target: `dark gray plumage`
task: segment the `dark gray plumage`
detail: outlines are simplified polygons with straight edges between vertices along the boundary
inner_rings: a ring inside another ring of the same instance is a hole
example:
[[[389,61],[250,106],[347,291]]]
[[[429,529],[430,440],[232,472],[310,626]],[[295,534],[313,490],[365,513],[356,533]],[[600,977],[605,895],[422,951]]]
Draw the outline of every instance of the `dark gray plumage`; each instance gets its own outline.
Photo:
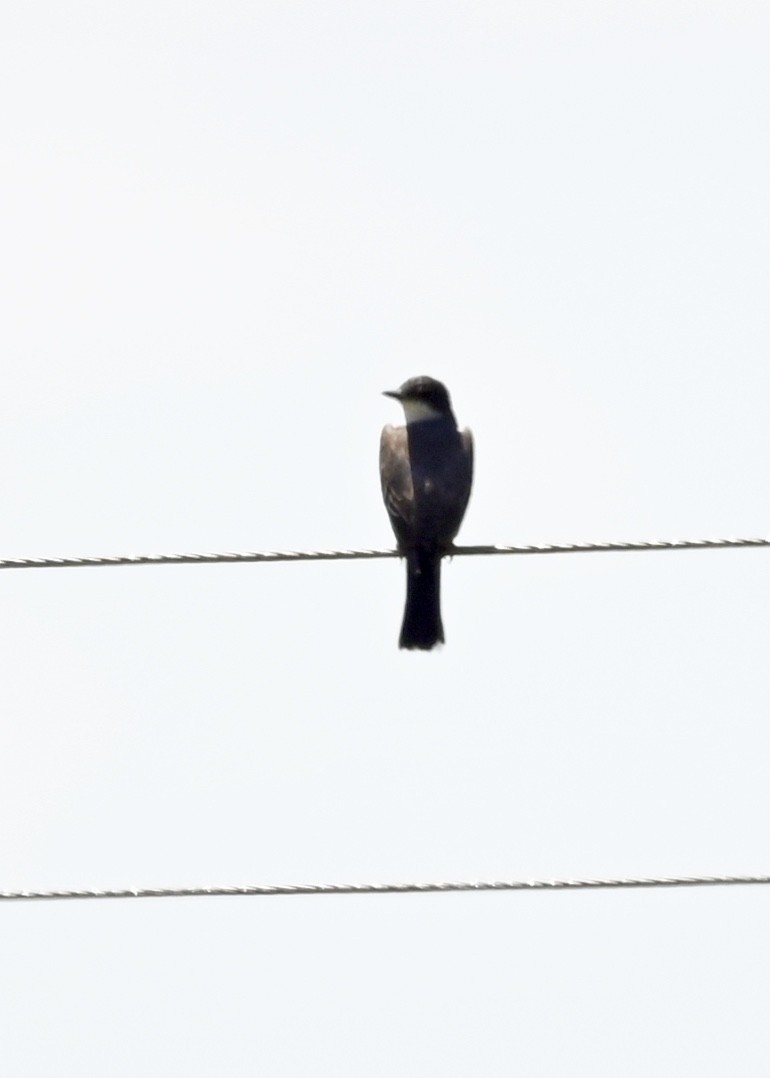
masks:
[[[407,422],[405,427],[386,426],[382,431],[380,447],[380,471],[383,496],[400,552],[407,561],[407,599],[399,643],[400,648],[428,650],[444,640],[440,608],[440,565],[442,556],[448,553],[462,521],[470,494],[473,468],[473,443],[471,431],[458,431],[448,392],[443,384],[425,375],[407,380],[398,390],[385,393],[400,401],[404,408]]]

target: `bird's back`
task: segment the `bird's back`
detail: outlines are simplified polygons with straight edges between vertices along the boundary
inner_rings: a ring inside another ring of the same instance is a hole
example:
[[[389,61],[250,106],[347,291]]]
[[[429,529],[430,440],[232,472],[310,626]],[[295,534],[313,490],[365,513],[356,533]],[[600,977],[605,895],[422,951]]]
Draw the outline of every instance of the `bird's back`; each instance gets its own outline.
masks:
[[[441,549],[450,545],[458,531],[469,499],[473,472],[473,442],[470,430],[459,432],[452,421],[437,420],[411,424],[407,427],[386,426],[381,435],[380,464],[383,497],[400,547],[407,549],[418,535],[420,545],[431,545]]]

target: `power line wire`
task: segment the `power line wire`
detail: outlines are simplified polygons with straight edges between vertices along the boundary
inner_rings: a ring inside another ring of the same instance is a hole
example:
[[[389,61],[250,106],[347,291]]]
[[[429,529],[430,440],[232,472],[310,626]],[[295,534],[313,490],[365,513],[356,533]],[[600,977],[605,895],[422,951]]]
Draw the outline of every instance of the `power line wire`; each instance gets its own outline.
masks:
[[[452,882],[429,883],[296,885],[163,888],[5,891],[0,893],[0,901],[31,901],[54,900],[165,898],[300,895],[352,895],[408,893],[439,893],[497,891],[635,889],[770,884],[770,875],[741,875],[734,876],[661,877],[649,878]]]
[[[151,565],[213,564],[303,561],[365,560],[399,557],[395,549],[354,549],[350,550],[313,550],[201,553],[186,553],[81,557],[0,559],[0,569],[70,568]],[[450,552],[451,556],[481,555],[526,555],[694,550],[770,547],[770,538],[689,539],[521,545],[488,545],[454,546]]]

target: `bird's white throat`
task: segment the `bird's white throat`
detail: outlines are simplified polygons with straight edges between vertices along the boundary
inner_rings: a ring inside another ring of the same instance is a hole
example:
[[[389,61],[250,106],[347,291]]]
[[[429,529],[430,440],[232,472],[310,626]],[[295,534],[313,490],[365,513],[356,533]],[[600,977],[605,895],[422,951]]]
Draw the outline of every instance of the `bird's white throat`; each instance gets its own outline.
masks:
[[[442,417],[442,412],[435,408],[427,402],[422,400],[406,399],[402,401],[407,423],[411,423],[429,420],[434,420]]]

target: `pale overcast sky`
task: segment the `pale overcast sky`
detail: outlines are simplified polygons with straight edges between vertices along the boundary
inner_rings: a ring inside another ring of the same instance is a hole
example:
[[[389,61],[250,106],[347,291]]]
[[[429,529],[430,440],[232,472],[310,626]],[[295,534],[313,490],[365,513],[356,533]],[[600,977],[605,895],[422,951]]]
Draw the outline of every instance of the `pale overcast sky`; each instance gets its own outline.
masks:
[[[392,545],[377,474],[379,431],[400,409],[380,393],[421,372],[443,379],[476,439],[476,484],[459,543],[520,543],[770,534],[770,10],[765,3],[445,2],[9,2],[0,33],[0,337],[3,359],[0,557]],[[404,568],[395,561],[2,572],[0,583],[0,890],[770,873],[770,678],[767,661],[770,551],[456,559],[444,569],[445,648],[430,654],[398,652]],[[242,898],[0,905],[0,1042],[8,1075],[160,1074],[381,1075],[765,1075],[769,1048],[770,888],[674,891]]]

